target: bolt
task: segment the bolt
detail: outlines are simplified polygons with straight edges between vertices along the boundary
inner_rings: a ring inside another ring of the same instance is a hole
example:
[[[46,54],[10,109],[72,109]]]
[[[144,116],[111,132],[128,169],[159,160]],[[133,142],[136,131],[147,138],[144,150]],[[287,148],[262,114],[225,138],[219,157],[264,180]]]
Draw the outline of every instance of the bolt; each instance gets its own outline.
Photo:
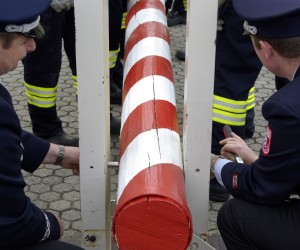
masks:
[[[197,250],[198,248],[198,244],[196,243],[192,243],[190,246],[190,250]]]
[[[86,241],[95,242],[96,240],[96,236],[94,235],[90,236],[88,235],[85,237]]]
[[[96,240],[96,236],[92,235],[90,238],[90,242],[95,242]]]

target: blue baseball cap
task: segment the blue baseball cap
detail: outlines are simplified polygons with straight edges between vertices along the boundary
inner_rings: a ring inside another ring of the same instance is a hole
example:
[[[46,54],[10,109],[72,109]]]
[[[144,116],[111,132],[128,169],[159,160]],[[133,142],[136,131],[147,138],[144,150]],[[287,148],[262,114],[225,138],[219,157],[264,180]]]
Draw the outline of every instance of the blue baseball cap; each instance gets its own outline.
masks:
[[[46,11],[50,6],[51,0],[0,0],[0,32],[11,32],[20,33],[30,37],[36,37],[41,38],[44,34],[44,30],[39,23],[40,18],[40,14]]]
[[[273,39],[283,39],[296,37],[300,37],[300,0],[232,0],[233,6],[238,15],[245,19],[244,26],[245,31],[249,34],[256,35],[264,38]]]

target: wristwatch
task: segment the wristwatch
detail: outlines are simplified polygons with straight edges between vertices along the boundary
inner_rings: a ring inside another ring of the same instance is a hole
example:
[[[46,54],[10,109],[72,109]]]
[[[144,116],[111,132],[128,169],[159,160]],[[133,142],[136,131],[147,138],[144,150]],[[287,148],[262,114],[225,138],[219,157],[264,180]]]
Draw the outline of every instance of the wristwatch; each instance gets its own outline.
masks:
[[[55,165],[61,165],[63,159],[65,154],[65,147],[63,145],[59,145],[59,152],[56,160],[54,164]]]

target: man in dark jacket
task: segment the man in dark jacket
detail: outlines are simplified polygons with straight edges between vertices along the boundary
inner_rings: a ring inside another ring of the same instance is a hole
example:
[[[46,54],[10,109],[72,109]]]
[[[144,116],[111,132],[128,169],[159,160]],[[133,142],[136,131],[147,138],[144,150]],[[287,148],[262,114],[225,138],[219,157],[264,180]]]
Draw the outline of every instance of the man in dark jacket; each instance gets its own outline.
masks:
[[[259,58],[265,67],[276,75],[287,79],[291,81],[281,88],[262,105],[262,114],[268,122],[268,126],[259,156],[254,153],[238,135],[232,133],[232,137],[221,141],[220,145],[224,145],[221,151],[222,156],[211,155],[211,178],[216,177],[219,183],[223,185],[235,198],[227,202],[220,210],[218,216],[218,227],[228,250],[233,249],[299,249],[300,243],[299,233],[300,229],[300,198],[291,198],[291,194],[300,194],[300,102],[300,1],[274,0],[233,0],[233,6],[235,10],[244,20],[244,28],[246,33],[250,35],[255,50]],[[231,158],[233,152],[242,158],[245,163],[239,163],[229,160],[223,157]]]
[[[22,130],[20,122],[13,106],[11,97],[8,91],[0,84],[0,198],[1,202],[0,211],[0,249],[9,249],[22,248],[32,246],[36,249],[81,249],[81,248],[57,241],[52,241],[59,239],[63,234],[63,225],[61,220],[53,213],[42,210],[33,204],[25,194],[24,189],[26,185],[21,170],[29,172],[33,172],[43,163],[60,165],[65,168],[72,170],[74,174],[79,174],[79,147],[67,147],[50,143],[27,132]],[[14,70],[17,66],[19,61],[23,59],[27,53],[32,52],[36,47],[33,37],[42,37],[44,32],[39,22],[40,18],[39,15],[49,7],[50,0],[29,0],[25,1],[21,0],[0,0],[0,76]]]

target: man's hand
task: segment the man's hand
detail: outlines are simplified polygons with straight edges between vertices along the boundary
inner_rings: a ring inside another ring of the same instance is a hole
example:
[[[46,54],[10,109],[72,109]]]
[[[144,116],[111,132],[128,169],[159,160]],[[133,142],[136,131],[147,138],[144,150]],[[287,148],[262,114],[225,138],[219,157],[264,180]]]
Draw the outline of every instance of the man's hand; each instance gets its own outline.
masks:
[[[232,157],[232,153],[236,154],[242,158],[245,164],[250,164],[256,160],[258,159],[258,157],[255,152],[252,151],[245,142],[245,141],[234,133],[232,131],[231,135],[233,136],[220,141],[220,145],[224,145],[222,149],[221,150],[221,154],[229,159],[233,158]]]
[[[52,0],[52,1],[50,5],[55,11],[59,13],[60,12],[63,10],[70,10],[73,6],[74,8],[74,0]]]
[[[80,171],[79,170],[79,160],[80,152],[78,147],[74,147],[66,146],[65,149],[65,154],[61,164],[62,167],[67,169],[71,169],[75,175],[79,175]]]

